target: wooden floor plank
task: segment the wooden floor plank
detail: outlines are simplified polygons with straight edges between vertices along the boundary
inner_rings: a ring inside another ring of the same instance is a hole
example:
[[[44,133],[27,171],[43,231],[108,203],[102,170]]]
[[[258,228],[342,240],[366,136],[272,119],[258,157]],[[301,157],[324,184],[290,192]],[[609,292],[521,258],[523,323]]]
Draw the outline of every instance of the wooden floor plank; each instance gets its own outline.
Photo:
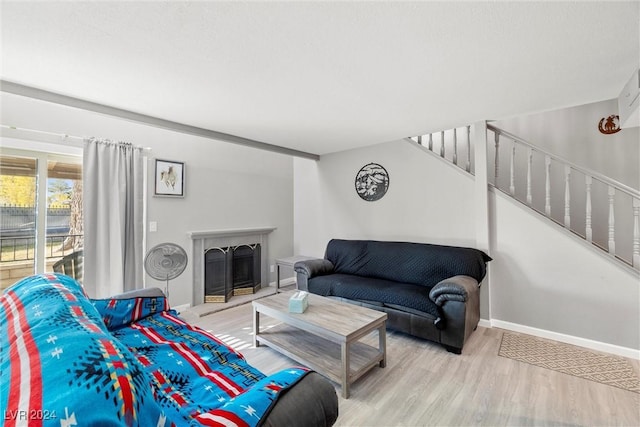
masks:
[[[471,336],[461,355],[448,354],[440,345],[388,330],[387,341],[387,365],[385,369],[374,369],[362,377],[351,386],[349,399],[340,398],[340,387],[336,384],[340,404],[337,426],[557,426],[640,426],[640,395],[635,393],[498,356],[502,333],[500,329],[479,327]],[[206,316],[188,320],[212,333],[237,338],[236,345],[242,346],[252,342],[252,304],[245,304]],[[267,375],[298,364],[268,347],[245,347],[242,351],[249,363]],[[260,322],[264,327],[275,326],[278,321],[264,317]],[[363,342],[377,346],[376,333],[363,338]],[[640,372],[638,360],[631,363],[636,372]]]

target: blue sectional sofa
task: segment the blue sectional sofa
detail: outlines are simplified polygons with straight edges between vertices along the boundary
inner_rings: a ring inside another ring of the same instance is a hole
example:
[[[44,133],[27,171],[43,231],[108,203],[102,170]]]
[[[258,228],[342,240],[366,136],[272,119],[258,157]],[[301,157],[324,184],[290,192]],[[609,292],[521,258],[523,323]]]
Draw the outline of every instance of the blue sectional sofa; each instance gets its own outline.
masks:
[[[465,342],[479,322],[479,287],[486,273],[486,263],[492,259],[482,251],[471,248],[436,245],[423,243],[333,239],[328,243],[324,259],[315,259],[297,262],[294,266],[296,272],[298,288],[320,295],[341,300],[386,312],[388,316],[387,327],[440,343],[450,352],[460,354]]]
[[[249,365],[241,354],[226,346],[210,333],[187,323],[171,310],[162,292],[156,288],[126,293],[106,300],[90,300],[75,279],[59,274],[46,274],[27,278],[7,289],[0,297],[0,407],[4,409],[4,425],[158,426],[208,425],[247,426],[261,425],[268,426],[330,426],[336,421],[338,412],[337,396],[333,385],[316,373],[301,367],[289,368],[268,376]]]

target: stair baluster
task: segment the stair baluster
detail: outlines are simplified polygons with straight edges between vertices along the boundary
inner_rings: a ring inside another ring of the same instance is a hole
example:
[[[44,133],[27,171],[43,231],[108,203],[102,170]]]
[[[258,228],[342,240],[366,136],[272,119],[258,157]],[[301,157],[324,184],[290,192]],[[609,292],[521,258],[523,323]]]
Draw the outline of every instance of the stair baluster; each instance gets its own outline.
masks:
[[[632,263],[635,268],[640,269],[640,198],[633,198],[633,215],[634,219],[633,234],[633,259]]]
[[[571,218],[570,213],[570,181],[571,169],[569,165],[565,165],[565,195],[564,218],[564,224],[566,228],[570,229]]]
[[[495,161],[494,166],[495,164],[494,177],[494,184],[497,188],[498,187],[499,167],[499,143],[500,133],[496,131],[494,139],[495,143]]]
[[[532,188],[531,175],[532,163],[533,151],[531,147],[527,147],[527,189],[526,200],[528,205],[531,206],[532,204]]]
[[[470,138],[471,126],[466,126],[467,132],[467,160],[465,170],[468,172],[472,171],[471,170],[471,143]]]
[[[615,214],[614,210],[615,194],[615,188],[612,186],[608,186],[609,209],[608,232],[608,249],[609,253],[615,255],[616,251],[615,246]]]
[[[585,236],[587,241],[591,243],[592,241],[592,205],[591,196],[592,178],[589,174],[585,176],[586,192],[586,206],[585,223],[586,221],[585,230]]]
[[[510,164],[510,185],[509,190],[511,195],[514,196],[515,194],[515,163],[516,145],[516,141],[512,141],[512,146]]]
[[[545,213],[549,218],[551,214],[551,196],[550,177],[550,173],[551,159],[549,155],[545,155]]]
[[[454,165],[458,165],[457,156],[457,130],[455,127],[453,130],[453,156],[452,161]]]

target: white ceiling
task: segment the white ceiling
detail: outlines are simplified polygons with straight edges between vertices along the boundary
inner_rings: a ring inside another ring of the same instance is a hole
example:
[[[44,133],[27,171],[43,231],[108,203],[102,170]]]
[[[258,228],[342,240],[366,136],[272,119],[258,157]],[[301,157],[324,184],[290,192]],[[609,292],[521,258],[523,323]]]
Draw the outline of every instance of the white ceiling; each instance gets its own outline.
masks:
[[[640,62],[640,2],[628,2],[250,2],[9,2],[1,1],[2,79],[178,122],[313,153],[322,154],[463,125],[486,119],[496,119],[615,98]]]

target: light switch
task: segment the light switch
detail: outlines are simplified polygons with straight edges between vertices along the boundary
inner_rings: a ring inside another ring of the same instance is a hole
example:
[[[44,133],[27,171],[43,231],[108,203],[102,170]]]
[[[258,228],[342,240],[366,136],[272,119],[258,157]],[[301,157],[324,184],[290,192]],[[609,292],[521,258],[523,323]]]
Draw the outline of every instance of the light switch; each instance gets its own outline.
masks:
[[[157,232],[157,223],[156,221],[152,221],[150,222],[149,223],[149,231],[152,232]]]

